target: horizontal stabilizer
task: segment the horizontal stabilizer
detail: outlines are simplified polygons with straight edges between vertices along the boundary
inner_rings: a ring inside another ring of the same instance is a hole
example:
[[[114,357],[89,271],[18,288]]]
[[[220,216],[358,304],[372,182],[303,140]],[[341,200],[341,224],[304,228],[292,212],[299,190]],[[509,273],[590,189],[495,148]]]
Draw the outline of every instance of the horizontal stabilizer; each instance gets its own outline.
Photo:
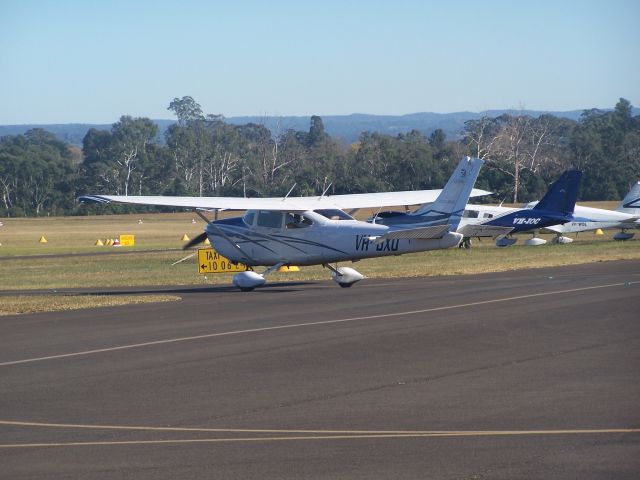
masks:
[[[388,232],[383,235],[376,240],[376,244],[388,239],[438,239],[443,237],[449,230],[449,225],[445,224],[446,225],[439,225],[408,229],[396,230]]]
[[[490,237],[495,238],[502,235],[506,235],[510,233],[513,229],[513,227],[498,226],[494,225],[468,224],[457,230],[459,234],[460,233],[465,237]]]
[[[542,232],[547,233],[555,233],[559,234],[564,233],[563,224],[559,224],[555,225],[547,226],[541,229]],[[588,226],[583,228],[585,229],[581,231],[584,231],[589,230]],[[581,230],[576,230],[579,231]]]

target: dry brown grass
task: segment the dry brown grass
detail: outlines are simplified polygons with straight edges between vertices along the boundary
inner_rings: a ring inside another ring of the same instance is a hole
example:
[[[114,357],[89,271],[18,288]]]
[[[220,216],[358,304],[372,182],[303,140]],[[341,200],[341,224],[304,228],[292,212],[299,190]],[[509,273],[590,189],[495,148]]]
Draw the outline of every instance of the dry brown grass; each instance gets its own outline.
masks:
[[[0,316],[40,312],[63,311],[80,309],[109,307],[134,304],[164,302],[181,300],[181,297],[172,295],[78,295],[21,295],[0,297]]]
[[[4,226],[0,228],[0,256],[97,252],[112,251],[113,247],[100,247],[95,245],[97,239],[117,238],[121,234],[135,234],[136,245],[132,247],[119,247],[124,250],[138,250],[180,248],[183,244],[181,238],[185,233],[191,238],[201,233],[205,226],[204,221],[195,214],[186,212],[172,214],[112,215],[77,217],[27,218],[3,219]],[[47,243],[42,245],[38,241],[42,235],[46,237]],[[140,219],[144,223],[138,223]]]

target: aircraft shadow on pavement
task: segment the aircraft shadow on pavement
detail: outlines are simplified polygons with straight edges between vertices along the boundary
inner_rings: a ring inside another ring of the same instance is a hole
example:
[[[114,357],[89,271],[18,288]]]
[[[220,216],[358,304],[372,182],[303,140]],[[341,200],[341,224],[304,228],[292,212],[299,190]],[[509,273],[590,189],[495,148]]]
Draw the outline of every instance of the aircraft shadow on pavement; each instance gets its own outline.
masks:
[[[165,294],[220,293],[228,293],[233,292],[241,294],[267,292],[275,292],[282,293],[302,290],[302,287],[309,285],[315,285],[315,282],[302,281],[298,282],[279,282],[269,283],[257,288],[251,292],[242,292],[236,286],[228,285],[196,286],[191,287],[187,286],[163,288],[164,287],[152,288],[131,288],[124,290],[102,290],[98,289],[86,290],[69,290],[59,291],[53,294],[66,295],[99,295],[112,296],[127,295],[150,294]],[[51,294],[51,292],[47,293],[43,292],[39,295]]]

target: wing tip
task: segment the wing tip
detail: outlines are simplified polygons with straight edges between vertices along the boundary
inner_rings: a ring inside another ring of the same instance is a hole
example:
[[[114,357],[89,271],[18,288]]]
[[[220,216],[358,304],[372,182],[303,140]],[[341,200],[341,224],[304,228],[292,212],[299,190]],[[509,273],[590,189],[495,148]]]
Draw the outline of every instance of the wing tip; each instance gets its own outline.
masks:
[[[106,204],[110,203],[110,200],[104,197],[96,195],[83,195],[79,197],[78,196],[77,201],[81,203],[93,203]]]

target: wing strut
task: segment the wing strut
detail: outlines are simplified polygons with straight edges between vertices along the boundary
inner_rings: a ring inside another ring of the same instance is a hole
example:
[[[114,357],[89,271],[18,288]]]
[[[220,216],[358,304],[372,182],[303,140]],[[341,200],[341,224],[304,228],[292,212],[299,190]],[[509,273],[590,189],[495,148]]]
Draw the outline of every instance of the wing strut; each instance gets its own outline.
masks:
[[[202,218],[207,224],[210,224],[212,222],[198,209],[196,209],[196,214]],[[217,220],[218,213],[218,209],[215,209],[215,219]]]
[[[293,185],[287,193],[282,200],[283,201],[285,201],[289,196],[292,192],[296,186],[297,184],[295,181]]]

